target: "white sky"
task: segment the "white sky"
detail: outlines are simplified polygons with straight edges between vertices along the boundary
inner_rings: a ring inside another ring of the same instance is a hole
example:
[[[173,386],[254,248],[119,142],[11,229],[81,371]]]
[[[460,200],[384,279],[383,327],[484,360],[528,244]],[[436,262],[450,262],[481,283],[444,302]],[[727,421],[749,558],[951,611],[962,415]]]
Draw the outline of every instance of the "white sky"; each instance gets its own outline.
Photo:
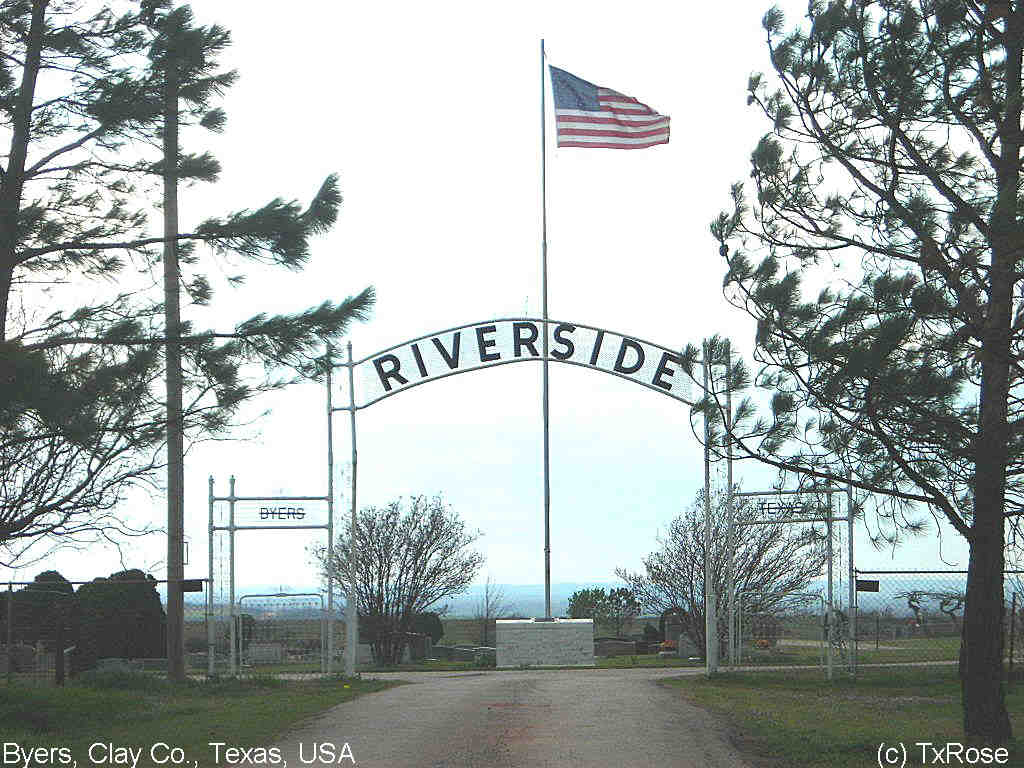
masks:
[[[551,318],[592,324],[675,348],[720,332],[748,356],[754,324],[721,298],[724,265],[707,225],[728,202],[729,184],[749,177],[749,153],[768,126],[745,101],[749,73],[770,70],[761,19],[766,2],[690,3],[586,3],[294,3],[285,14],[277,4],[222,0],[195,4],[199,22],[224,24],[234,36],[223,65],[240,70],[240,82],[226,95],[227,129],[221,137],[193,136],[186,151],[212,150],[224,166],[220,184],[181,191],[182,224],[280,197],[306,202],[329,172],[339,171],[345,200],[336,229],[314,243],[312,263],[299,275],[254,268],[245,287],[220,287],[209,313],[186,308],[186,317],[223,326],[258,312],[295,311],[375,285],[379,297],[372,322],[354,327],[351,337],[357,358],[432,331],[498,317],[540,314],[540,245],[539,40],[545,37],[550,64],[637,98],[673,118],[670,144],[642,151],[556,149],[549,128],[549,297]],[[496,583],[543,583],[543,509],[540,366],[502,366],[429,384],[359,412],[359,503],[381,505],[400,495],[441,493],[481,537],[487,573]],[[659,534],[702,485],[701,448],[691,434],[686,406],[625,381],[556,363],[551,366],[552,581],[610,581],[616,566],[638,568]],[[186,534],[190,541],[189,577],[206,576],[207,477],[214,474],[222,495],[234,473],[239,494],[320,494],[326,491],[325,388],[307,384],[259,402],[270,414],[239,434],[247,440],[196,445],[186,459]],[[238,535],[238,584],[309,586],[317,581],[304,550],[311,537],[298,533],[246,533]],[[88,579],[121,568],[112,550],[61,554],[12,575],[26,580],[45,567],[57,567],[70,579]],[[893,558],[856,538],[859,567],[941,567],[935,539],[921,540]],[[164,575],[165,537],[156,534],[126,549],[125,564]],[[163,497],[138,497],[127,513],[160,526],[165,517]],[[347,413],[336,414],[335,453],[340,470],[349,458]],[[736,476],[748,488],[771,485],[773,473],[742,463]],[[966,568],[966,549],[950,535],[943,549],[947,562]],[[790,1],[792,23],[807,4]],[[339,487],[339,512],[347,511],[347,491]],[[238,270],[211,267],[212,277]]]

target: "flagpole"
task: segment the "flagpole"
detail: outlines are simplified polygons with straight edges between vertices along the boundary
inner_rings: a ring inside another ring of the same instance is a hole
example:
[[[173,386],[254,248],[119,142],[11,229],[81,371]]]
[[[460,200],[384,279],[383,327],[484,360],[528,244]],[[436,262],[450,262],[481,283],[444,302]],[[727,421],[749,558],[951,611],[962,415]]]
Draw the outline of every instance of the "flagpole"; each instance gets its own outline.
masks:
[[[542,317],[543,321],[542,346],[542,390],[544,486],[545,588],[545,618],[551,619],[550,538],[550,489],[549,466],[549,395],[548,344],[547,240],[546,181],[546,132],[545,109],[545,64],[544,39],[541,43],[541,141],[542,179]]]

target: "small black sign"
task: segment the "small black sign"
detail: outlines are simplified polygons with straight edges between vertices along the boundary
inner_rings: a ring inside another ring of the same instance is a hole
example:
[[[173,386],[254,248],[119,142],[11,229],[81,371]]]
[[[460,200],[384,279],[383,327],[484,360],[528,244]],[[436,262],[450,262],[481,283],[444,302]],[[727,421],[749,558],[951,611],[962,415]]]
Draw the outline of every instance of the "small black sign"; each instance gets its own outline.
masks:
[[[861,592],[879,592],[879,580],[870,580],[856,579],[856,591]]]
[[[182,592],[203,592],[203,579],[188,579],[182,581]]]

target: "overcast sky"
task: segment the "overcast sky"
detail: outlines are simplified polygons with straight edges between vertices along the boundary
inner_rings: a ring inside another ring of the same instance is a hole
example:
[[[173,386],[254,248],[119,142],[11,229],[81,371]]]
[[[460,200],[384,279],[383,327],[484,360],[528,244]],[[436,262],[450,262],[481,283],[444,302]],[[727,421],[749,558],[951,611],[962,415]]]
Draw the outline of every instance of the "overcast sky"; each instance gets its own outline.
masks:
[[[200,23],[219,22],[232,31],[233,43],[222,62],[241,76],[224,100],[229,122],[223,136],[189,135],[186,151],[212,150],[224,166],[220,184],[181,191],[182,226],[231,209],[259,206],[274,196],[307,201],[329,172],[339,172],[345,201],[335,230],[314,243],[311,263],[300,275],[255,268],[243,288],[220,287],[210,311],[183,310],[195,322],[223,326],[258,312],[295,311],[375,285],[378,298],[373,320],[352,329],[356,357],[441,329],[493,318],[540,314],[540,38],[545,37],[549,62],[594,83],[623,92],[672,117],[670,144],[639,151],[557,149],[548,133],[549,316],[598,326],[676,349],[715,333],[731,336],[740,352],[749,355],[754,323],[722,299],[723,264],[707,224],[728,202],[729,185],[749,176],[749,152],[769,126],[746,102],[746,80],[753,71],[769,71],[761,2],[703,3],[622,3],[293,3],[288,5],[222,0],[195,5]],[[419,387],[359,412],[359,503],[380,505],[400,496],[442,493],[472,529],[480,529],[486,574],[499,583],[543,583],[543,509],[540,366],[500,366]],[[581,368],[551,365],[552,579],[556,582],[609,581],[617,565],[636,570],[670,520],[702,487],[701,447],[691,433],[687,406],[634,384]],[[186,460],[186,534],[191,546],[187,577],[206,576],[207,476],[214,475],[220,495],[234,473],[239,494],[323,495],[327,486],[325,389],[312,383],[260,401],[269,414],[237,433],[240,441],[194,445]],[[238,584],[308,586],[317,582],[305,548],[318,537],[298,533],[265,532],[238,534]],[[63,553],[12,575],[24,580],[53,565],[71,579],[88,579],[121,568],[116,552]],[[897,553],[873,551],[860,533],[856,539],[859,567],[942,567],[934,535]],[[155,534],[126,549],[124,564],[164,575],[165,537]],[[165,517],[163,498],[137,495],[126,514],[159,525]],[[335,455],[340,475],[349,461],[348,415],[335,415]],[[773,473],[741,463],[736,477],[747,489],[770,486]],[[966,547],[948,534],[942,551],[951,566],[966,568]],[[348,488],[338,487],[339,513],[348,512]],[[209,269],[214,278],[238,271],[226,265]],[[807,4],[790,3],[790,22]]]

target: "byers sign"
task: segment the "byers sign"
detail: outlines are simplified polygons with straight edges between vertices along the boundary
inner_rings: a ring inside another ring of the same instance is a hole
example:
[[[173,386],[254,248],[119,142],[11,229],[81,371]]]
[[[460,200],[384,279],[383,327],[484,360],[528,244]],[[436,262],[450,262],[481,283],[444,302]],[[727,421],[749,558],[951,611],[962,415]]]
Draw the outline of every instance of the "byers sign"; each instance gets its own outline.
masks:
[[[323,525],[328,518],[327,500],[280,501],[269,499],[264,501],[240,500],[235,503],[235,523],[248,527],[270,526],[275,527],[297,525]]]
[[[361,408],[420,384],[455,374],[502,364],[542,360],[544,320],[523,318],[493,320],[446,330],[398,345],[357,362],[356,407]],[[678,352],[640,339],[581,324],[548,320],[549,360],[592,368],[630,380],[684,402],[690,402]]]

